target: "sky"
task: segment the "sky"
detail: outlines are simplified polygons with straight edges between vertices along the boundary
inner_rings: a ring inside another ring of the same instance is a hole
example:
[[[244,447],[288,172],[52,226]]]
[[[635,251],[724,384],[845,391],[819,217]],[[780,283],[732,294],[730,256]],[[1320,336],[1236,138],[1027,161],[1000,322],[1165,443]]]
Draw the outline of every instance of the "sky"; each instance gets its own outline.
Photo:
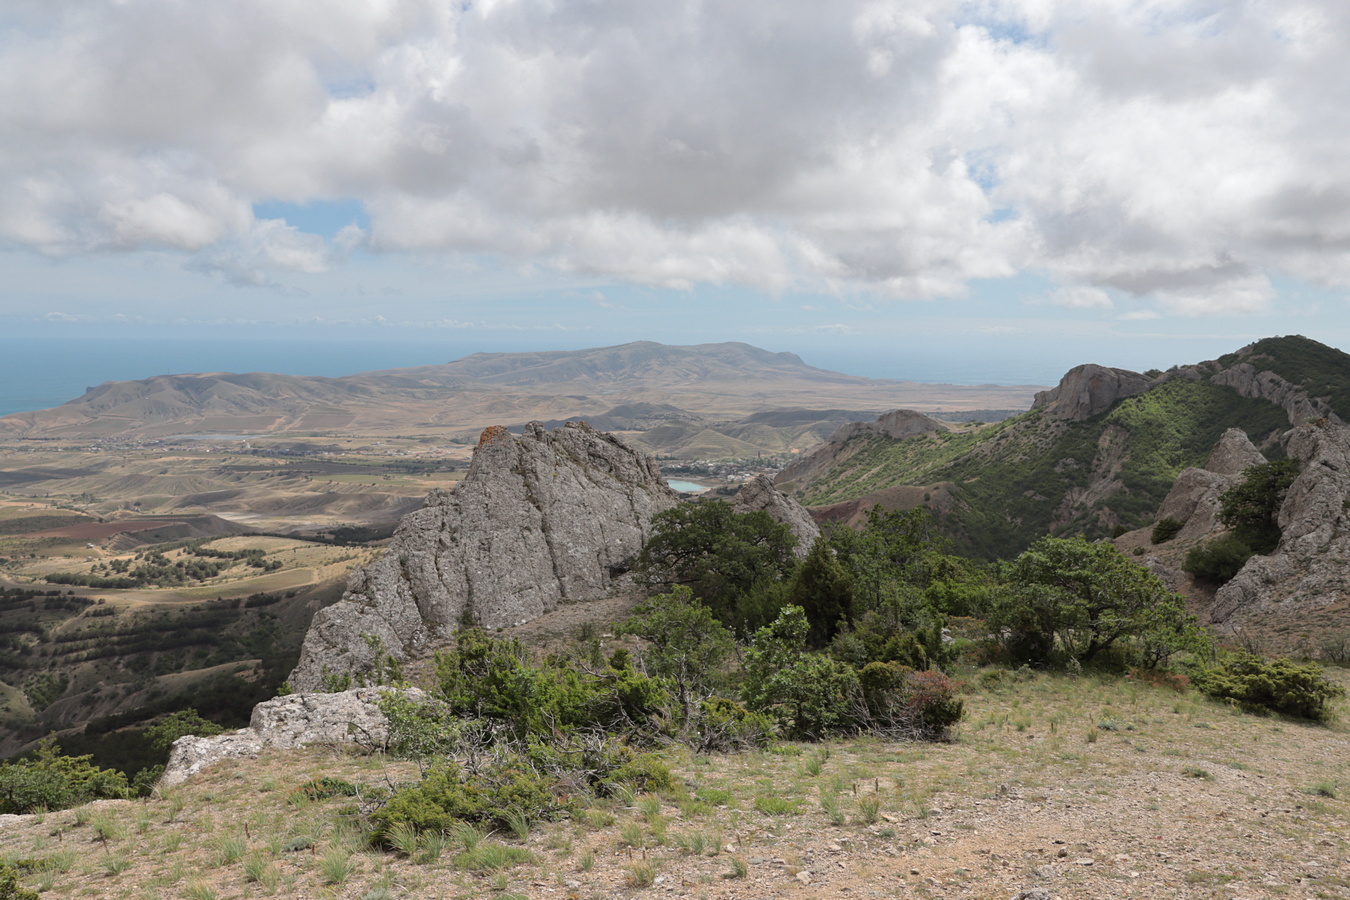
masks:
[[[1350,4],[1338,0],[414,0],[6,0],[0,7],[0,327],[10,334],[385,340],[412,338],[471,348],[570,349],[647,339],[679,344],[738,339],[842,370],[904,378],[915,359],[951,360],[992,381],[1012,382],[1086,361],[1139,369],[1208,359],[1267,335],[1297,333],[1350,349],[1350,76]]]

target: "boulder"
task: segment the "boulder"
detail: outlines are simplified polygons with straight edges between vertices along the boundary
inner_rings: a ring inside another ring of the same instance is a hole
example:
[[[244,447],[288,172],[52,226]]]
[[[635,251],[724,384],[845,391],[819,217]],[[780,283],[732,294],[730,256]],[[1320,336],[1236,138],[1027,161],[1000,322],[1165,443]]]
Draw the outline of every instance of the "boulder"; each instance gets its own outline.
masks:
[[[499,426],[484,431],[465,479],[451,491],[431,491],[423,507],[404,518],[382,558],[353,572],[342,600],[315,615],[290,682],[298,691],[322,687],[326,673],[367,672],[384,656],[399,661],[418,656],[447,642],[456,627],[468,623],[493,629],[523,623],[555,608],[559,602],[601,597],[613,591],[613,576],[624,571],[649,535],[652,517],[678,502],[653,461],[612,436],[580,423],[569,423],[551,432],[532,422],[518,438]]]
[[[793,498],[775,488],[772,480],[763,474],[742,485],[732,501],[732,505],[740,512],[764,511],[777,522],[788,525],[797,541],[795,552],[799,558],[804,558],[821,532],[805,508]]]
[[[388,722],[378,706],[382,689],[361,688],[337,693],[303,693],[274,698],[255,706],[248,728],[212,737],[184,736],[173,743],[160,787],[175,786],[208,766],[225,759],[257,757],[265,748],[287,749],[314,744],[359,743],[368,747],[384,747],[388,738]]]
[[[1094,364],[1085,364],[1074,368],[1064,375],[1058,386],[1048,391],[1037,392],[1032,408],[1045,408],[1052,416],[1069,421],[1083,421],[1107,411],[1119,400],[1145,392],[1153,383],[1153,379],[1139,373],[1117,368],[1109,368]]]

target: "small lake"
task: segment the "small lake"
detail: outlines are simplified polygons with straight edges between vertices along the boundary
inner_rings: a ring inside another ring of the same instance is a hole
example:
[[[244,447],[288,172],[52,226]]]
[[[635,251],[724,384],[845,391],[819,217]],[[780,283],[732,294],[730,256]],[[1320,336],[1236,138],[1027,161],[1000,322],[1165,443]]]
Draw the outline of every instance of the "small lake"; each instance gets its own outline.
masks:
[[[668,478],[667,483],[673,490],[686,493],[699,493],[708,490],[708,486],[688,481]]]

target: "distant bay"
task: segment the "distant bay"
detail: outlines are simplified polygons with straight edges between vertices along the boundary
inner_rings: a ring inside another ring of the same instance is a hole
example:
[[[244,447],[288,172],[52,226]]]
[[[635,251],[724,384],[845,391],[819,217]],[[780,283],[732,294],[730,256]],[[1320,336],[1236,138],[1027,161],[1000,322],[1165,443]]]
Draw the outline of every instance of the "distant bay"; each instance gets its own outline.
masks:
[[[374,370],[444,363],[484,348],[434,342],[339,339],[303,341],[230,338],[210,339],[60,337],[44,336],[31,337],[0,336],[0,415],[57,406],[82,395],[86,389],[104,382],[142,379],[158,375],[206,372],[265,372],[295,375],[339,376]]]

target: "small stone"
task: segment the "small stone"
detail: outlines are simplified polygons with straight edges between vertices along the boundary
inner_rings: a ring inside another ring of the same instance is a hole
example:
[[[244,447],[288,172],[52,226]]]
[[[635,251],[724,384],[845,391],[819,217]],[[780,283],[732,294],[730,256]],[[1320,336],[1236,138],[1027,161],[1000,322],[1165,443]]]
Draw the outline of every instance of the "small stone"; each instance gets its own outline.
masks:
[[[1062,847],[1057,851],[1056,856],[1059,858],[1065,858],[1068,856],[1068,852],[1067,848]]]
[[[811,884],[811,876],[809,872],[805,870],[801,870],[795,876],[796,880],[803,884]]]
[[[1096,861],[1092,858],[1081,858],[1074,860],[1074,865],[1085,866],[1093,866]]]
[[[1042,888],[1035,888],[1021,891],[1012,896],[1012,900],[1053,900],[1052,895],[1046,890]]]

